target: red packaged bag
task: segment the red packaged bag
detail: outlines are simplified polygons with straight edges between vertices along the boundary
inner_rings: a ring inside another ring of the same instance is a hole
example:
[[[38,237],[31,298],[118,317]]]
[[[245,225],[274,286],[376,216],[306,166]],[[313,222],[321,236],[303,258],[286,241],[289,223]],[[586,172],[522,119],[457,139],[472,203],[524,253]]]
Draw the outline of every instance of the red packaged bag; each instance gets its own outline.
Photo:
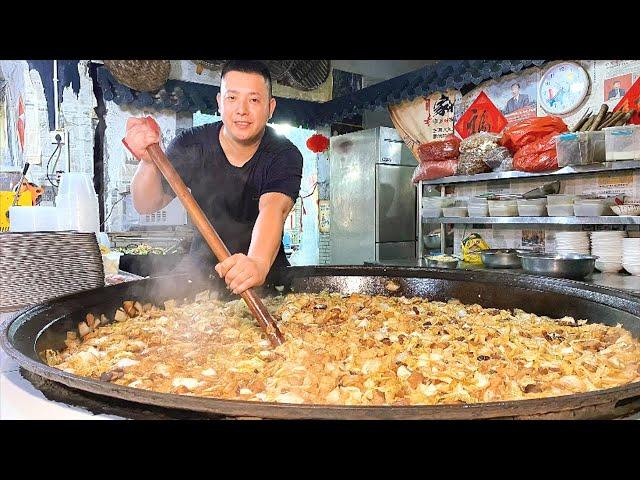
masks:
[[[556,169],[558,168],[556,145],[556,133],[552,133],[538,140],[528,144],[518,150],[513,158],[513,169],[528,172],[539,172]]]
[[[454,135],[449,135],[443,139],[421,144],[418,148],[418,154],[421,162],[438,161],[443,161],[457,158],[459,155],[460,140]]]
[[[550,134],[558,134],[568,131],[568,128],[561,118],[553,116],[547,116],[543,117],[535,117],[526,119],[516,123],[506,129],[503,133],[502,137],[498,143],[507,148],[513,153],[517,152],[521,148]]]
[[[458,163],[457,158],[452,160],[438,161],[421,162],[415,169],[413,174],[412,181],[414,183],[421,181],[445,177],[455,175]]]

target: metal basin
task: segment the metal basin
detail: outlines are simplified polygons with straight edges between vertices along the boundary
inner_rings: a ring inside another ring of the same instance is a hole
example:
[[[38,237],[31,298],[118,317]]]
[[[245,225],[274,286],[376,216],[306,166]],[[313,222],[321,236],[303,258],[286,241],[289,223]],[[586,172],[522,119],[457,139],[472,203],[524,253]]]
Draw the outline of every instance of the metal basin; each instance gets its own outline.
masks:
[[[576,254],[519,254],[522,262],[522,266],[525,271],[531,273],[549,276],[579,280],[585,279],[591,276],[594,270],[597,257],[588,255]]]
[[[58,392],[46,393],[48,398],[89,406],[94,411],[109,411],[134,418],[147,412],[172,418],[196,418],[247,417],[289,419],[486,419],[490,418],[557,419],[613,418],[628,415],[640,409],[640,382],[599,391],[530,400],[427,406],[388,406],[306,405],[229,400],[153,392],[99,381],[67,373],[46,365],[38,353],[47,348],[63,348],[66,331],[75,328],[88,312],[101,312],[112,318],[116,309],[125,300],[137,300],[159,304],[171,298],[192,300],[195,293],[210,286],[184,275],[146,279],[87,291],[55,299],[32,308],[2,325],[0,332],[0,345],[22,368],[29,380],[44,391],[44,385],[54,385]],[[391,296],[417,296],[439,301],[455,298],[465,303],[498,308],[520,308],[531,313],[559,318],[566,315],[610,325],[622,324],[637,339],[640,335],[640,299],[622,292],[574,281],[505,272],[449,270],[423,268],[345,266],[341,267],[292,267],[289,288],[297,292],[319,292],[323,290],[346,293],[384,294]]]
[[[439,260],[427,257],[425,258],[428,267],[437,268],[456,269],[458,265],[459,260]]]
[[[429,250],[438,249],[441,247],[441,236],[438,232],[438,234],[429,234],[423,236],[423,243],[425,248]]]
[[[483,264],[489,268],[521,268],[521,261],[516,250],[514,249],[490,249],[481,251],[480,254]]]

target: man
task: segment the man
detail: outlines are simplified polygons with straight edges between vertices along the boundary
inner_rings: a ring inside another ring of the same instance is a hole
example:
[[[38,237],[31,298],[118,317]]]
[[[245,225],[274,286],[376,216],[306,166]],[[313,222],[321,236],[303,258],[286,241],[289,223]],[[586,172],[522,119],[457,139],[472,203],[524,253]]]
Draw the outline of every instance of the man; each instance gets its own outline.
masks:
[[[283,269],[289,265],[282,246],[283,225],[299,194],[302,172],[302,155],[295,145],[266,125],[277,104],[272,95],[271,78],[268,68],[259,61],[230,61],[222,68],[220,92],[216,101],[223,121],[188,129],[177,136],[166,150],[166,154],[232,254],[230,258],[217,264],[212,252],[198,232],[191,246],[191,265],[204,273],[216,271],[233,293],[239,294],[249,288],[268,283],[278,283]],[[175,195],[162,175],[146,153],[146,147],[160,140],[159,134],[148,127],[143,119],[130,118],[127,123],[126,142],[134,154],[141,160],[132,181],[131,188],[134,206],[139,213],[152,213],[166,206]]]
[[[613,87],[609,92],[608,96],[607,97],[607,101],[615,98],[622,97],[626,94],[626,90],[621,88],[621,83],[618,79],[614,83]]]
[[[520,94],[520,87],[519,83],[515,83],[511,86],[512,96],[507,103],[503,114],[509,114],[514,112],[529,105],[530,101],[528,95],[524,94]]]

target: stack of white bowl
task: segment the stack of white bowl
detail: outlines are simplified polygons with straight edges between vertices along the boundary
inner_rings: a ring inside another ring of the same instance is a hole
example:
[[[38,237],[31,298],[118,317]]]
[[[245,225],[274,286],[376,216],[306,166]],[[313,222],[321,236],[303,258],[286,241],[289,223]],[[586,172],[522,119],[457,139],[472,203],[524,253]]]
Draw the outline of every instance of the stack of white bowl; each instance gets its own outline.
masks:
[[[80,232],[99,232],[99,210],[98,197],[95,191],[90,175],[82,173],[69,172],[63,174],[56,198],[56,206],[58,209],[60,228],[66,230],[72,230]]]
[[[623,252],[622,265],[624,269],[633,275],[640,275],[640,238],[623,238]]]
[[[623,242],[626,236],[626,232],[622,231],[596,231],[591,233],[591,254],[598,257],[595,263],[595,268],[604,273],[614,273],[621,270],[623,261]]]
[[[562,254],[571,253],[575,253],[589,255],[590,253],[590,246],[588,232],[580,231],[578,232],[556,232],[555,236],[556,252]]]

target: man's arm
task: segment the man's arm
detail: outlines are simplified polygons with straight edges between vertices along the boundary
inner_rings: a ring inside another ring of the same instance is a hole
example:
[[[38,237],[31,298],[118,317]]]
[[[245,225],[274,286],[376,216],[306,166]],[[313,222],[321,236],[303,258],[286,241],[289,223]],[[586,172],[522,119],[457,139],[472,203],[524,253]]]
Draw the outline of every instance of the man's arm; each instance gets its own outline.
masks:
[[[148,214],[153,213],[165,207],[173,198],[165,193],[162,186],[162,174],[153,162],[141,160],[131,182],[131,189],[134,208],[141,214]]]
[[[251,243],[248,251],[248,255],[238,254],[233,255],[226,260],[216,265],[215,269],[221,278],[225,279],[229,289],[235,294],[239,294],[251,287],[263,285],[271,267],[277,255],[282,239],[284,223],[294,204],[293,200],[287,195],[275,192],[270,192],[262,195],[259,202],[259,214],[253,229]]]
[[[284,223],[294,204],[291,198],[285,194],[274,192],[264,194],[260,197],[259,208],[259,214],[254,227],[250,246],[248,252],[248,256],[268,260],[268,272],[276,257],[282,240]]]

